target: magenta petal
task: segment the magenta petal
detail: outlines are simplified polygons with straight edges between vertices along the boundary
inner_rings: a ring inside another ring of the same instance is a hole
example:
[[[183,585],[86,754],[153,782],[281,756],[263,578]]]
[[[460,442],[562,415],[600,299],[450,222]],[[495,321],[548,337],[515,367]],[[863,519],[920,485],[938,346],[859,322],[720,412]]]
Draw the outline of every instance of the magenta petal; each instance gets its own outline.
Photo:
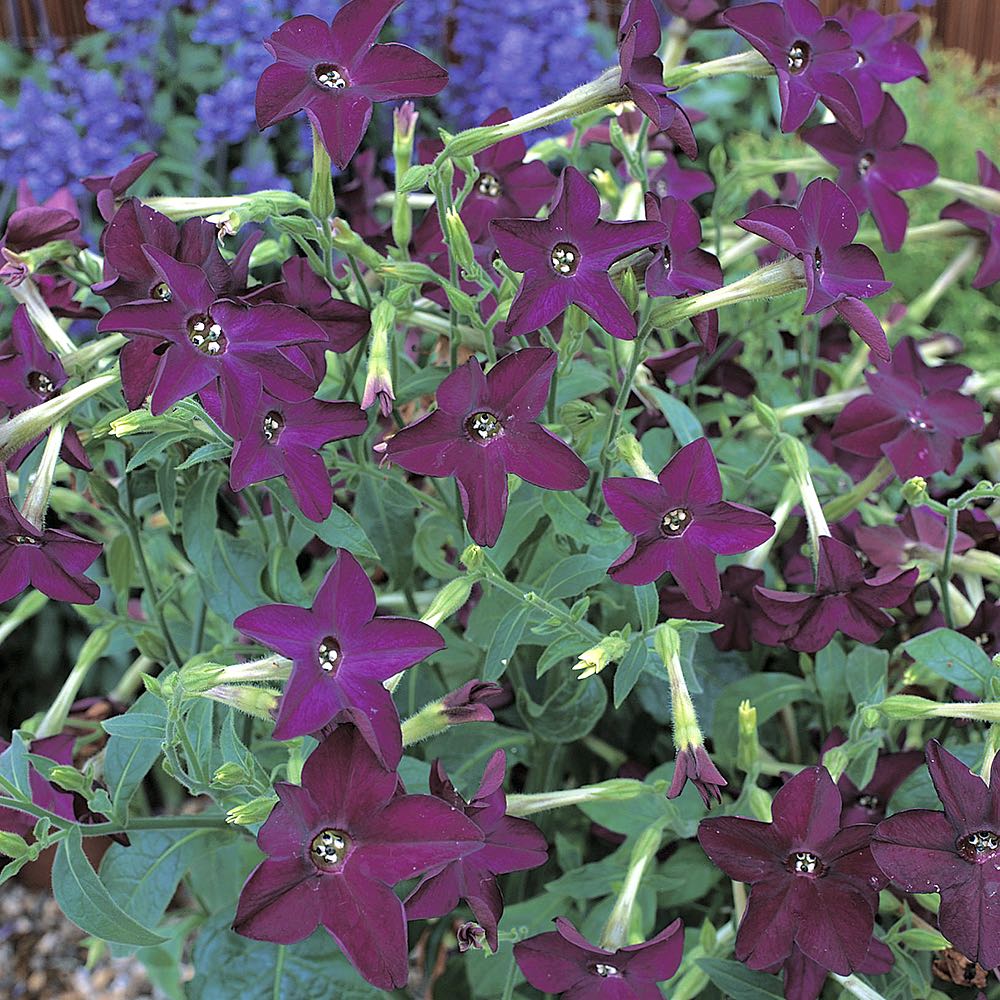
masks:
[[[526,424],[505,433],[499,443],[503,450],[507,471],[534,485],[550,490],[575,490],[585,485],[589,477],[589,470],[570,447],[544,428],[536,424]]]
[[[577,984],[590,979],[585,963],[591,956],[590,951],[584,951],[566,940],[557,932],[547,932],[517,943],[514,947],[514,957],[521,971],[532,986],[543,992],[558,994],[569,990]]]
[[[669,508],[669,500],[663,487],[656,481],[630,477],[613,477],[604,480],[602,487],[605,499],[609,508],[625,530],[634,535],[658,532],[662,518]]]
[[[773,802],[772,813],[776,831],[792,845],[822,845],[840,829],[841,796],[828,771],[822,767],[810,767],[802,770],[778,791]]]
[[[955,845],[957,837],[955,829],[942,812],[929,810],[908,810],[894,815],[878,824],[871,843],[872,854],[882,871],[898,886],[908,892],[934,892],[962,884],[969,876],[970,865],[958,855]]]
[[[236,630],[285,655],[295,657],[311,647],[311,637],[316,630],[310,611],[294,605],[276,604],[263,606],[243,613],[233,623]]]
[[[870,348],[877,358],[885,362],[890,360],[891,355],[885,332],[880,322],[871,309],[860,299],[848,297],[833,303],[836,311]]]
[[[658,478],[671,503],[676,502],[678,506],[697,506],[716,503],[722,499],[722,485],[717,463],[708,440],[702,437],[681,448],[661,471]]]
[[[782,871],[786,855],[778,850],[773,837],[771,824],[734,816],[722,816],[708,818],[700,823],[698,829],[698,840],[710,859],[729,876],[734,880],[752,884]]]
[[[353,675],[360,674],[371,680],[384,681],[445,647],[445,642],[437,630],[422,622],[403,618],[378,617],[368,622],[352,633],[350,650],[346,664]]]
[[[332,721],[345,706],[339,685],[320,670],[318,666],[296,662],[293,668],[278,707],[277,719],[273,734],[275,740],[287,740],[316,733]]]
[[[561,316],[574,299],[574,291],[572,280],[564,279],[559,283],[551,282],[526,274],[511,306],[506,323],[505,338],[532,333]]]
[[[395,9],[399,7],[403,0],[354,0],[343,5],[335,15],[329,29],[332,37],[336,39],[339,46],[338,55],[343,62],[352,64],[370,48],[374,45],[382,28]]]
[[[397,43],[377,44],[365,55],[353,72],[352,81],[373,103],[412,97],[430,97],[441,91],[448,82],[448,74],[441,66],[408,46]]]
[[[574,282],[572,300],[608,333],[621,340],[634,340],[637,334],[636,319],[606,273],[599,273]]]
[[[334,165],[343,171],[357,151],[366,132],[371,118],[373,107],[372,102],[365,94],[349,89],[331,94],[323,94],[313,98],[305,109],[311,123],[318,133]]]
[[[353,726],[340,726],[323,739],[307,760],[303,768],[302,785],[308,789],[312,799],[333,819],[350,825],[356,817],[362,818],[371,815],[393,798],[398,788],[398,776],[380,763],[369,745]]]
[[[232,929],[244,937],[283,944],[290,944],[307,938],[318,926],[320,914],[316,903],[315,881],[317,877],[315,868],[301,857],[281,859],[265,859],[250,875],[241,892]]]
[[[926,747],[927,764],[935,789],[949,819],[961,835],[975,832],[989,825],[988,808],[988,787],[977,774],[972,773],[967,765],[943,748],[937,740],[931,740]]]
[[[376,606],[374,589],[364,570],[354,555],[345,549],[340,549],[334,562],[317,591],[311,611],[312,616],[324,627],[328,627],[338,636],[345,638],[349,636],[353,638],[363,626],[374,617]]]
[[[486,391],[482,400],[496,407],[500,415],[512,417],[518,420],[532,420],[539,416],[547,400],[551,381],[558,359],[557,354],[548,348],[528,348],[506,355],[493,366],[486,377]]]
[[[966,887],[942,891],[938,922],[939,928],[955,948],[987,969],[994,969],[1000,962],[1000,881],[993,865],[974,865],[976,871],[972,874]]]
[[[399,431],[386,441],[386,455],[389,460],[414,473],[439,477],[451,476],[458,465],[466,443],[459,435],[464,433],[459,423],[439,409],[423,417]]]
[[[265,69],[258,81],[255,100],[256,118],[258,128],[263,129],[287,118],[302,109],[314,86],[310,78],[308,69],[283,62],[276,62]]]
[[[495,545],[503,526],[507,508],[508,494],[506,475],[502,454],[496,448],[488,446],[475,446],[467,452],[457,479],[464,514],[470,535],[477,544],[489,547]]]
[[[872,901],[853,887],[833,881],[822,882],[805,880],[808,886],[795,938],[797,944],[808,957],[840,975],[848,975],[862,962],[867,954],[874,924],[874,910]],[[823,913],[823,919],[809,919],[809,915]]]

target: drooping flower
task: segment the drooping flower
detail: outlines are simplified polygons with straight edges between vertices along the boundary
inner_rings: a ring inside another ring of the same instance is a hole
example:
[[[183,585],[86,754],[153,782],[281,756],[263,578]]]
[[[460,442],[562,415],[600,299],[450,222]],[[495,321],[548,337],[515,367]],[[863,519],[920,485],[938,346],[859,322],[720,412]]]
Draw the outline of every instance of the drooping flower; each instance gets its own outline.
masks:
[[[991,212],[959,199],[945,207],[941,213],[941,218],[955,220],[983,234],[985,245],[984,256],[980,267],[972,282],[973,288],[982,289],[1000,281],[1000,213]],[[1000,170],[981,149],[977,154],[979,181],[981,186],[1000,192]]]
[[[989,785],[934,739],[926,747],[927,766],[945,812],[921,809],[899,812],[879,823],[872,841],[872,851],[880,868],[894,884],[908,892],[941,894],[937,926],[954,947],[988,970],[1000,966],[1000,755],[993,760]]]
[[[864,126],[870,126],[879,113],[883,94],[882,85],[900,83],[914,76],[928,82],[928,71],[916,48],[902,38],[919,22],[917,15],[901,13],[885,15],[875,10],[858,8],[845,3],[835,15],[835,20],[847,31],[856,54],[856,62],[846,75],[858,98]]]
[[[413,49],[397,43],[376,44],[376,40],[387,19],[403,0],[351,0],[339,9],[330,24],[308,13],[285,22],[263,44],[276,61],[259,78],[256,95],[257,124],[261,130],[304,110],[335,165],[343,170],[359,147],[370,122],[374,103],[409,98],[434,96],[447,84],[447,71]]]
[[[661,995],[656,984],[671,978],[679,968],[683,949],[683,927],[679,918],[650,940],[612,951],[590,944],[567,918],[556,918],[556,931],[547,932],[517,943],[514,947],[514,958],[530,984],[542,992],[561,995],[569,1000],[647,1000]]]
[[[715,556],[746,552],[764,543],[774,532],[774,523],[767,515],[744,506],[723,501],[722,481],[712,449],[706,438],[700,438],[681,448],[661,471],[656,481],[634,478],[609,478],[603,483],[604,496],[612,512],[626,530],[635,536],[629,548],[610,566],[609,575],[618,582],[638,586],[654,581],[669,570],[694,607],[705,612],[718,607],[722,597]]]
[[[79,215],[65,208],[50,204],[51,200],[43,206],[28,206],[16,208],[11,214],[0,236],[0,247],[16,253],[21,253],[41,246],[51,241],[63,239],[74,239],[78,234],[80,222]]]
[[[752,636],[757,621],[763,616],[756,600],[755,587],[764,581],[763,571],[733,564],[724,570],[720,578],[721,600],[717,607],[708,611],[697,608],[684,594],[680,587],[665,587],[660,590],[660,603],[661,615],[666,617],[720,622],[723,627],[711,633],[710,637],[720,651],[734,650],[749,651],[752,647]]]
[[[865,577],[860,560],[851,547],[828,536],[819,539],[818,579],[816,589],[808,593],[778,591],[758,586],[755,591],[758,602],[767,620],[759,622],[755,638],[769,645],[786,645],[797,651],[815,652],[827,645],[837,631],[864,643],[872,644],[880,640],[894,620],[884,609],[900,606],[911,594],[919,572],[916,567],[896,574],[882,573],[871,579]]]
[[[503,912],[503,899],[497,879],[498,875],[536,868],[548,859],[547,842],[536,826],[528,820],[506,816],[506,797],[503,790],[506,758],[503,751],[497,751],[491,757],[485,768],[479,788],[470,801],[465,801],[448,778],[440,761],[434,762],[429,779],[431,793],[474,822],[482,832],[483,844],[479,849],[428,873],[405,901],[408,919],[426,919],[448,915],[464,900],[468,903],[478,924],[485,929],[487,942],[494,952],[498,947],[497,924]]]
[[[281,476],[285,478],[300,510],[312,520],[323,521],[330,515],[333,502],[333,490],[328,469],[319,451],[326,443],[362,434],[368,425],[366,416],[356,403],[313,399],[289,402],[274,396],[258,386],[256,391],[219,398],[213,390],[202,390],[201,398],[209,413],[235,441],[230,464],[230,487],[238,492],[250,485]]]
[[[508,338],[532,332],[560,317],[571,303],[579,306],[610,334],[625,341],[636,338],[636,321],[609,276],[608,269],[616,260],[644,247],[661,242],[665,227],[655,222],[608,222],[600,219],[600,195],[579,170],[568,166],[563,171],[555,203],[547,219],[505,219],[492,221],[489,228],[507,265],[525,274],[510,310],[504,335]]]
[[[774,795],[771,823],[731,816],[708,817],[699,824],[698,839],[709,858],[732,879],[750,884],[749,902],[738,929],[734,955],[753,969],[770,969],[790,958],[795,948],[827,970],[846,975],[859,969],[869,952],[879,889],[887,882],[872,856],[870,842],[874,827],[866,824],[842,827],[842,799],[828,771],[821,767],[806,767],[792,778]]]
[[[317,732],[332,722],[352,721],[386,765],[394,768],[402,753],[398,714],[391,695],[383,685],[384,681],[445,647],[438,631],[418,621],[395,617],[375,617],[376,594],[365,572],[351,553],[338,549],[337,558],[321,584],[310,609],[284,604],[265,605],[239,615],[233,627],[292,660],[292,670],[279,706],[274,737],[282,741]]]
[[[275,349],[325,339],[325,333],[313,320],[292,307],[269,302],[250,306],[232,299],[220,298],[200,266],[182,263],[156,247],[147,244],[142,249],[160,277],[164,292],[156,297],[115,307],[98,322],[99,332],[122,331],[148,337],[165,346],[152,389],[151,410],[156,416],[180,400],[219,380],[230,394],[244,395],[255,393],[258,384],[289,399],[308,399],[313,393],[316,383]]]
[[[658,14],[652,0],[629,0],[622,11],[618,35],[619,63],[621,71],[619,85],[626,90],[631,100],[656,128],[670,137],[682,151],[692,159],[697,157],[698,149],[691,125],[681,106],[667,96],[668,90],[663,81],[664,67],[657,54],[661,40],[661,28]]]
[[[785,0],[780,4],[765,2],[729,9],[723,16],[724,22],[738,32],[771,63],[776,73],[781,104],[781,130],[792,133],[804,123],[820,98],[845,127],[854,132],[861,129],[861,111],[857,96],[845,76],[858,60],[850,37],[837,21],[824,17],[812,0]]]
[[[952,370],[940,374],[921,360],[914,339],[906,337],[892,351],[891,362],[879,366],[878,371],[865,375],[872,394],[851,401],[836,419],[832,432],[833,444],[847,452],[872,458],[887,457],[901,481],[916,476],[927,477],[938,471],[953,472],[961,459],[963,438],[980,433],[983,428],[982,410],[976,400],[956,390],[957,369],[968,371],[962,366],[942,366]]]
[[[565,443],[536,422],[546,401],[557,358],[549,348],[528,348],[506,356],[484,374],[480,361],[473,358],[450,374],[437,389],[437,409],[402,429],[381,446],[387,459],[416,474],[456,478],[470,535],[477,544],[491,546],[497,542],[505,518],[508,494],[506,477],[509,472],[543,489],[572,490],[585,485],[589,474],[585,465]]]
[[[102,546],[61,529],[38,528],[24,517],[9,496],[5,468],[0,464],[0,604],[22,592],[30,585],[53,599],[79,604],[94,604],[100,593],[99,585],[82,574],[101,554]]]
[[[860,141],[838,124],[816,126],[801,133],[803,140],[841,170],[836,182],[851,199],[859,213],[870,209],[887,250],[897,252],[903,244],[909,216],[907,205],[897,192],[926,186],[938,175],[935,158],[921,147],[903,142],[907,126],[904,114],[892,97],[886,94],[880,112],[866,128]]]
[[[822,178],[812,181],[802,193],[797,207],[778,205],[757,209],[735,224],[769,241],[803,261],[807,292],[804,314],[811,315],[832,306],[859,335],[878,357],[888,361],[890,355],[885,333],[877,317],[861,299],[881,294],[890,288],[877,257],[868,247],[852,242],[858,228],[858,214],[850,198],[834,182]],[[777,8],[774,3],[760,5]]]
[[[97,206],[104,221],[110,221],[115,214],[116,202],[120,200],[127,190],[149,167],[159,154],[150,152],[135,157],[129,164],[110,176],[90,176],[82,179],[83,186],[96,196]]]
[[[678,749],[672,781],[667,793],[667,798],[675,798],[680,795],[688,781],[696,788],[705,806],[709,809],[714,802],[720,803],[722,799],[721,789],[729,784],[709,756],[703,744],[699,744]]]
[[[474,679],[444,696],[441,701],[442,711],[449,725],[477,722],[494,722],[493,707],[500,707],[508,701],[509,697],[501,685]]]
[[[875,526],[859,524],[855,530],[855,542],[873,565],[880,567],[890,567],[900,570],[916,560],[926,560],[939,561],[945,549],[947,534],[945,517],[925,507],[909,507],[897,518],[895,524]],[[974,546],[974,540],[963,532],[956,531],[952,552],[959,554]]]
[[[677,296],[681,297],[720,288],[723,283],[722,267],[714,254],[700,248],[702,240],[701,223],[695,210],[688,204],[674,197],[659,199],[654,194],[647,194],[645,200],[645,212],[647,220],[663,223],[667,230],[664,242],[655,246],[653,260],[647,265],[644,282],[647,293],[654,297]],[[714,310],[695,317],[691,321],[707,352],[714,351],[718,341],[718,314]]]
[[[279,781],[274,787],[280,800],[258,833],[257,844],[267,856],[250,875],[240,895],[233,930],[247,938],[289,944],[306,938],[322,923],[358,971],[376,987],[390,991],[405,986],[408,974],[406,920],[403,904],[391,889],[395,884],[473,852],[482,845],[482,832],[462,812],[431,796],[399,794],[398,775],[382,765],[353,727],[343,726],[324,739],[303,766],[301,786]]]

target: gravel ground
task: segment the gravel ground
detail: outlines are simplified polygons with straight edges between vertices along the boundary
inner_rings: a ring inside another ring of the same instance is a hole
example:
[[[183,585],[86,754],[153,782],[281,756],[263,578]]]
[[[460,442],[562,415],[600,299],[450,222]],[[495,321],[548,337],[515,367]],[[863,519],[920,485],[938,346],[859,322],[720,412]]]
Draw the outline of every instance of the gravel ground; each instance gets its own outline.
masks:
[[[151,1000],[159,1000],[163,996],[151,986],[140,963],[132,959],[103,958],[91,969],[85,968],[86,950],[82,944],[85,934],[64,917],[49,893],[27,888],[15,882],[7,882],[0,890],[0,997],[4,1000]]]

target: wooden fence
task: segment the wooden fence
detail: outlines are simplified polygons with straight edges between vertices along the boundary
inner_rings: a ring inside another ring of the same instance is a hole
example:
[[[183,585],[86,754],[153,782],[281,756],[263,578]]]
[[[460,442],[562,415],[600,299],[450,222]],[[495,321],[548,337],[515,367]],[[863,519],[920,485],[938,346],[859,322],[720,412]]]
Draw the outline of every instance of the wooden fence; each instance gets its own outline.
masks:
[[[41,43],[74,39],[92,30],[84,16],[85,0],[0,0],[0,36],[30,50]],[[944,46],[962,48],[974,55],[978,62],[987,61],[1000,64],[1000,0],[938,0],[934,8],[936,20],[936,36]],[[589,0],[595,15],[615,23],[624,4],[624,0]],[[843,0],[820,0],[821,6],[828,15],[840,7]],[[883,11],[890,11],[899,9],[898,0],[880,0]],[[864,0],[849,0],[856,5],[864,5]]]

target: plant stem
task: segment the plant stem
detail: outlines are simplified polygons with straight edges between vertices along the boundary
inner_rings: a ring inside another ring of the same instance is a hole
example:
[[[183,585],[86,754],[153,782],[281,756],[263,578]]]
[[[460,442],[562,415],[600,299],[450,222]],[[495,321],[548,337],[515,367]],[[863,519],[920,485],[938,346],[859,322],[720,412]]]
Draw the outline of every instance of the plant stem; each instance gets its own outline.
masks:
[[[867,476],[846,493],[827,503],[823,509],[824,515],[829,522],[835,522],[841,520],[853,511],[887,478],[893,474],[892,466],[888,459],[883,456]]]
[[[922,323],[942,296],[961,276],[979,255],[981,247],[980,242],[977,238],[972,238],[961,250],[941,273],[931,286],[909,305],[907,311],[907,318],[917,323]]]
[[[942,558],[940,575],[941,587],[942,611],[948,628],[955,628],[955,622],[949,585],[957,533],[957,524],[959,509],[958,504],[949,504],[946,517],[947,531],[945,546]]]

